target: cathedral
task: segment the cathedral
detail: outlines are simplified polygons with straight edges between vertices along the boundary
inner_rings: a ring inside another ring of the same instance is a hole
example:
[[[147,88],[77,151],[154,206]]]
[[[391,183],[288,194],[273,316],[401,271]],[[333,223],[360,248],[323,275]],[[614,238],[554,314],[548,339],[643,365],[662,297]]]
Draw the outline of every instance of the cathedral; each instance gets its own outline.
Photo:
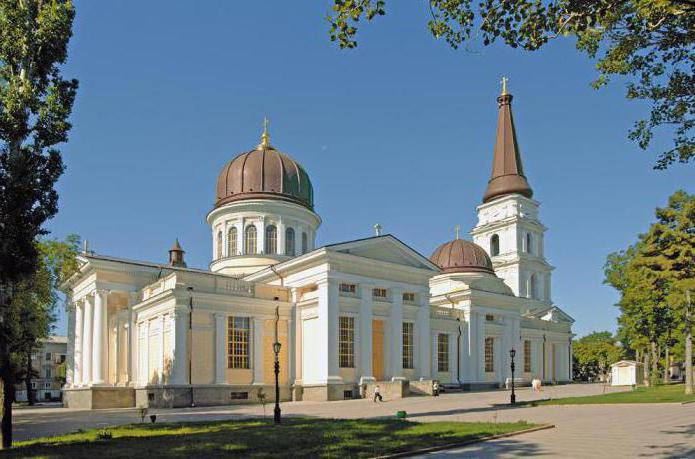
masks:
[[[497,100],[499,112],[491,176],[477,211],[478,221],[470,233],[472,241],[458,237],[439,246],[429,258],[377,227],[375,236],[316,247],[315,239],[322,220],[313,207],[315,198],[309,174],[298,162],[272,145],[266,126],[258,146],[231,159],[217,177],[215,206],[207,215],[212,244],[210,269],[187,268],[184,251],[177,241],[170,249],[168,263],[132,260],[86,251],[79,255],[80,270],[68,280],[68,369],[64,400],[67,407],[85,408],[205,406],[259,401],[259,393],[274,401],[276,377],[279,383],[281,400],[334,400],[359,397],[377,383],[386,397],[431,394],[435,379],[446,391],[504,387],[512,381],[512,360],[515,368],[514,381],[521,386],[537,377],[551,384],[571,381],[571,317],[551,302],[551,267],[544,255],[544,226],[539,219],[539,206],[523,170],[511,109],[512,96],[504,88]]]

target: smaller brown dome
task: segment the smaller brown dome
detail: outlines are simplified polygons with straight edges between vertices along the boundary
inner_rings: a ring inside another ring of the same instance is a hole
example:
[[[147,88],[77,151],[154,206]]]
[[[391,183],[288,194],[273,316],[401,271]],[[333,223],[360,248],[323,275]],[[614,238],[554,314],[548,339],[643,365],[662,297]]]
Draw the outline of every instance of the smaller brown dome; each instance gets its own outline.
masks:
[[[453,273],[480,272],[494,274],[492,262],[485,250],[473,242],[461,239],[455,239],[439,246],[430,257],[430,261],[437,265],[446,273]]]

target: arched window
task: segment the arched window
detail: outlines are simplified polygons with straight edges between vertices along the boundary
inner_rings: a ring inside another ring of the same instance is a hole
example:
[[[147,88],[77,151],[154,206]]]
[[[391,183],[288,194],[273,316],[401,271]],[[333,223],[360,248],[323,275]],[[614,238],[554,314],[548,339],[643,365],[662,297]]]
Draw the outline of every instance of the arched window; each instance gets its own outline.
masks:
[[[245,254],[255,254],[257,251],[257,231],[255,225],[250,225],[246,227],[245,234]]]
[[[217,235],[216,252],[216,258],[218,259],[222,258],[223,240],[223,235],[222,231],[218,231]]]
[[[537,282],[537,278],[536,274],[532,274],[529,278],[528,287],[528,297],[534,299],[538,299]]]
[[[238,254],[238,240],[237,242],[238,231],[236,227],[231,227],[228,232],[228,251],[227,256],[234,256]]]
[[[293,228],[287,228],[285,236],[285,254],[289,256],[295,256],[295,233]]]
[[[266,226],[265,237],[265,254],[277,254],[277,227],[273,225]]]
[[[531,254],[533,253],[532,242],[532,234],[530,233],[526,233],[526,242],[525,240],[526,248],[526,252]]]
[[[495,256],[499,255],[500,251],[499,237],[497,234],[493,234],[490,240],[490,254],[491,256]]]
[[[308,237],[306,232],[303,232],[302,235],[302,254],[304,254],[308,252]]]

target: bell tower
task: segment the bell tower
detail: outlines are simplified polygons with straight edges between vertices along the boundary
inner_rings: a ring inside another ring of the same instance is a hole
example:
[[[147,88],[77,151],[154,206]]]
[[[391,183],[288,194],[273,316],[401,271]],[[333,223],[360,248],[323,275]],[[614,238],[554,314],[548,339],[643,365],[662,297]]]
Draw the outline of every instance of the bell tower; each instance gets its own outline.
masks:
[[[539,306],[552,304],[551,297],[551,273],[554,268],[546,261],[544,254],[544,235],[546,228],[539,220],[539,203],[533,199],[533,192],[524,173],[516,135],[511,106],[513,96],[507,92],[506,84],[507,78],[502,79],[502,92],[497,99],[499,113],[491,176],[481,204],[477,208],[478,222],[471,232],[474,242],[484,248],[491,258],[495,272],[513,291],[517,296],[531,299],[530,308],[537,301]]]

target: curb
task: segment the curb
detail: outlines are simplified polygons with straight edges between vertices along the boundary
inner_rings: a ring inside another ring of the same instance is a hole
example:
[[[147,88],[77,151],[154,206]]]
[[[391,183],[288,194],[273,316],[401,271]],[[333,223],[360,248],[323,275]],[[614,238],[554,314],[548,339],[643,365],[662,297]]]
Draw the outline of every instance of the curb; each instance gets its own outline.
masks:
[[[440,445],[432,447],[406,451],[373,457],[372,459],[381,459],[407,457],[422,454],[444,450],[458,448],[474,444],[497,439],[510,437],[523,434],[544,430],[555,428],[555,425],[549,424],[512,432],[471,439],[459,442]]]

